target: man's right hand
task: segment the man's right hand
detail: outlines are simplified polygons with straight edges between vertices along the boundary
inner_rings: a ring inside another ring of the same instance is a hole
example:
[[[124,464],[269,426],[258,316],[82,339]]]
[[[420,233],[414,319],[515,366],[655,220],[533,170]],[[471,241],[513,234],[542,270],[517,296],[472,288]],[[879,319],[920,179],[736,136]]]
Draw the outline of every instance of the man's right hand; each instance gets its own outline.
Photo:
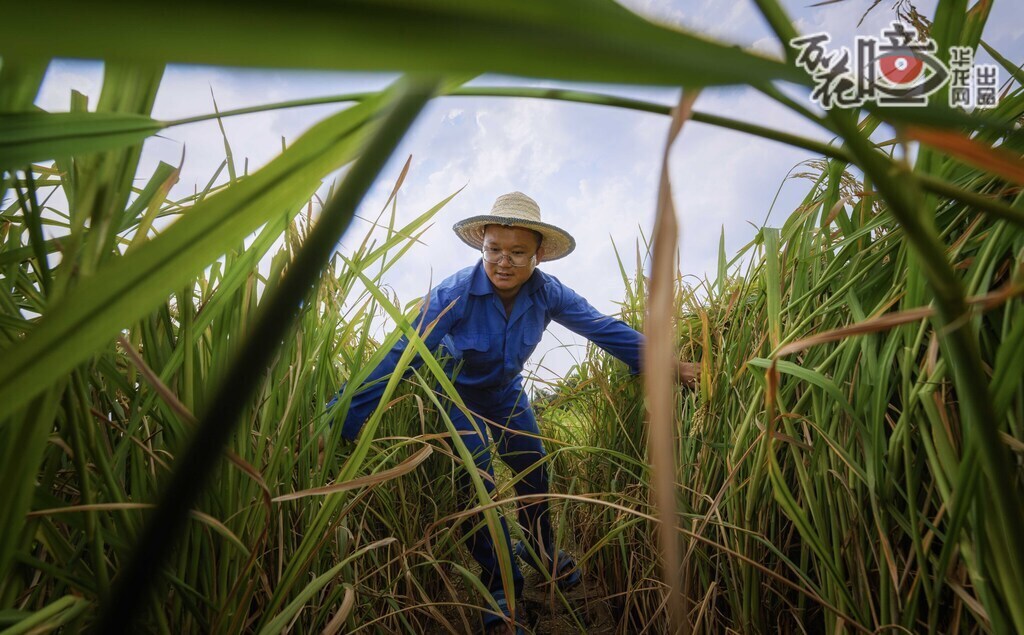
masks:
[[[678,361],[676,382],[689,389],[696,389],[699,383],[701,374],[701,365],[697,363]]]

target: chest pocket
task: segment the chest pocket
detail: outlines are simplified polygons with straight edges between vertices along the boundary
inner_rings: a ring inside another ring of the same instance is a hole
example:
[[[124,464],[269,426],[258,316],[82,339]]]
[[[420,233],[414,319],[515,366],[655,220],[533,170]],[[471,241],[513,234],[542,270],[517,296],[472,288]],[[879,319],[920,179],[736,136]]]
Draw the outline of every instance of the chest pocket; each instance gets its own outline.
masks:
[[[453,342],[458,353],[468,366],[482,366],[487,364],[489,359],[493,356],[491,352],[491,336],[487,333],[463,333],[453,336]]]
[[[531,316],[523,322],[522,340],[523,344],[520,354],[521,359],[519,361],[520,365],[525,363],[543,337],[544,330],[544,326],[536,317]]]

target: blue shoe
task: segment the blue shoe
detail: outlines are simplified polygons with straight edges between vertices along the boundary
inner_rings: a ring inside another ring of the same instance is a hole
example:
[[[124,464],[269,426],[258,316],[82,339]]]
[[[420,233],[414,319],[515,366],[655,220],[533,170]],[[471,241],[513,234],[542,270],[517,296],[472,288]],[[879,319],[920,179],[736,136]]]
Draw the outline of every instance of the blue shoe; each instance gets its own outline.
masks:
[[[517,612],[519,619],[513,624],[511,617],[511,613],[504,590],[498,589],[490,593],[501,614],[496,613],[493,608],[489,607],[482,612],[483,630],[483,635],[505,635],[514,631],[515,635],[526,635],[526,631],[518,622],[523,620],[523,610],[521,601]]]
[[[574,588],[582,582],[582,574],[575,560],[564,551],[560,550],[557,558],[558,568],[553,577],[557,584],[560,591],[566,592]],[[550,564],[545,567],[531,556],[525,542],[521,541],[515,543],[513,550],[515,556],[546,577],[551,575],[552,568]]]

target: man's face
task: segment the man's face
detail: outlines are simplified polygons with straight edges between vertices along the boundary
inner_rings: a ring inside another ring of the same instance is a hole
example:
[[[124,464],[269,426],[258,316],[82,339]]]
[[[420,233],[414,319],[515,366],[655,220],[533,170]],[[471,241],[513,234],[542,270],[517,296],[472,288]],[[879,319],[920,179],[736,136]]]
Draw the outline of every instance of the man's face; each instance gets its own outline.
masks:
[[[494,250],[518,258],[522,257],[531,263],[523,267],[513,267],[508,257],[501,259],[500,263],[495,264],[483,261],[486,274],[494,287],[499,291],[499,295],[505,298],[515,297],[522,285],[530,278],[536,266],[529,258],[536,254],[538,263],[543,257],[543,248],[538,249],[539,238],[533,231],[518,227],[507,227],[499,225],[488,225],[485,231],[483,245],[483,250]]]

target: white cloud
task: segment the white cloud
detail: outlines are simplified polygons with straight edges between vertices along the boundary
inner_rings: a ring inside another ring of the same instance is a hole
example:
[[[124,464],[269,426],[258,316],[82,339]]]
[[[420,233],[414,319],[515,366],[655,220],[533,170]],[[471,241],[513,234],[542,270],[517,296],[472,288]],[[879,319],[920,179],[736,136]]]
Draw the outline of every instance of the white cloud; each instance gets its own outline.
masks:
[[[46,110],[54,112],[65,112],[70,110],[70,97],[73,89],[90,97],[89,106],[92,111],[99,96],[103,73],[103,62],[59,60],[52,63],[48,69],[36,100],[36,105]]]
[[[747,2],[724,3],[719,0],[702,0],[698,2],[675,0],[620,0],[620,4],[656,23],[673,26],[708,39],[745,46],[750,44],[764,29],[758,12]]]
[[[453,123],[459,120],[464,114],[464,110],[459,108],[451,108],[448,112],[443,121]]]
[[[398,198],[398,225],[404,224],[460,188],[466,187],[435,219],[434,225],[385,280],[404,303],[424,294],[428,286],[478,258],[449,229],[460,218],[488,212],[496,195],[521,189],[539,202],[546,220],[563,226],[577,238],[579,250],[568,258],[541,266],[609,313],[623,297],[621,276],[610,244],[613,236],[628,273],[634,273],[634,249],[642,234],[651,236],[660,165],[668,122],[664,116],[600,107],[529,99],[451,97],[436,100],[427,107],[366,198],[358,214],[371,220],[380,211],[407,156],[413,155],[412,169]],[[811,153],[735,132],[689,121],[671,155],[671,175],[681,228],[680,247],[684,272],[712,276],[716,273],[719,233],[725,225],[727,253],[731,255],[748,240],[763,221],[780,185],[784,185],[769,224],[779,225],[808,190],[807,182],[782,182],[790,168]],[[211,86],[222,110],[275,101],[379,89],[393,79],[393,75],[228,70],[198,67],[169,67],[153,114],[170,119],[212,111]],[[623,4],[657,19],[773,53],[779,51],[774,34],[748,2],[630,0]],[[285,110],[224,119],[224,125],[240,171],[247,157],[250,173],[279,153],[283,136],[290,142],[322,118],[346,106],[340,104]],[[205,185],[224,157],[223,141],[215,121],[172,128],[163,137],[147,140],[140,176],[147,177],[159,159],[177,165],[183,145],[188,150],[179,195]],[[708,89],[698,98],[697,109],[823,139],[826,133],[752,90]],[[846,2],[810,9],[803,0],[786,2],[802,32],[829,30],[837,44],[850,44],[864,3]],[[60,110],[71,86],[98,98],[101,75],[99,64],[57,63],[48,75],[38,103]],[[678,92],[665,88],[575,86],[671,104]],[[890,20],[891,13],[880,5],[857,32],[875,33]],[[370,226],[357,219],[342,242],[341,250],[354,249]],[[557,374],[573,362],[570,352],[558,348],[545,359]],[[524,84],[521,80],[486,75],[476,85]],[[567,332],[555,328],[538,350],[551,350]],[[1001,31],[1020,41],[1020,27],[1000,26]],[[807,93],[795,89],[791,94],[803,100]]]
[[[635,267],[634,252],[642,234],[650,238],[667,117],[592,106],[536,100],[457,97],[438,100],[427,107],[367,197],[358,214],[364,218],[376,219],[408,154],[414,155],[412,168],[398,200],[399,227],[460,188],[466,187],[436,218],[434,226],[384,280],[404,303],[421,296],[429,286],[478,258],[449,229],[458,219],[488,211],[496,195],[518,189],[538,199],[547,220],[565,227],[576,237],[580,248],[571,257],[542,266],[588,298],[601,310],[612,314],[623,296],[623,285],[611,243],[613,236],[631,276]],[[682,223],[684,266],[697,272],[709,262],[706,246],[717,246],[718,226],[763,217],[763,194],[750,188],[753,173],[756,183],[775,178],[772,174],[757,177],[760,158],[748,151],[757,145],[744,135],[690,123],[672,156],[673,176]],[[173,68],[168,71],[154,112],[167,120],[212,111],[211,85],[222,110],[306,95],[349,92],[357,87],[319,83],[311,89],[307,77],[268,72],[264,83],[256,73],[194,68]],[[240,171],[247,157],[251,172],[279,153],[281,135],[293,140],[317,120],[344,106],[328,106],[226,118],[223,123]],[[148,174],[158,159],[177,164],[183,144],[187,149],[186,167],[178,193],[204,186],[225,155],[216,121],[172,128],[164,138],[148,141],[140,175]],[[708,91],[698,106],[749,119],[750,98],[736,93]],[[563,329],[554,329],[538,350],[555,349],[542,360],[557,373],[564,372],[579,350],[559,348],[559,339],[583,344]],[[370,226],[357,219],[342,242],[342,250],[355,248]]]

